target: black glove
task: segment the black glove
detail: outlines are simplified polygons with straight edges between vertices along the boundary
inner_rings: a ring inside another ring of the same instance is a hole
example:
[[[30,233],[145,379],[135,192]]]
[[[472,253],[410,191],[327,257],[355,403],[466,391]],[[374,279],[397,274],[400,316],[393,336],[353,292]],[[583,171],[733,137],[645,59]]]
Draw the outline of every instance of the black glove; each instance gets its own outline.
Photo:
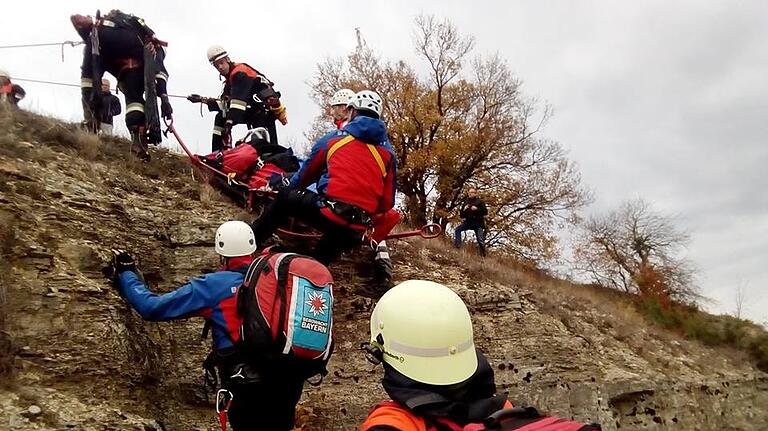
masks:
[[[227,138],[231,138],[231,131],[233,127],[233,123],[231,121],[227,121],[224,125],[222,133],[222,137],[226,139]]]
[[[290,181],[288,178],[280,174],[272,174],[269,179],[269,185],[270,189],[277,191],[279,194],[283,194],[287,192]]]
[[[113,261],[112,263],[115,276],[119,275],[123,272],[128,271],[136,272],[136,266],[135,261],[131,255],[127,252],[123,250],[112,250],[113,256]]]
[[[173,111],[172,107],[169,101],[169,98],[167,94],[164,94],[160,96],[161,102],[161,112],[163,117],[167,119],[168,119],[172,116]]]
[[[118,276],[121,273],[127,271],[132,271],[138,273],[134,260],[131,255],[124,251],[112,249],[111,251],[112,255],[112,260],[108,266],[102,268],[102,272],[104,276],[113,282],[117,282]]]
[[[202,103],[203,99],[199,94],[189,94],[191,95],[187,96],[187,100],[188,100],[193,103]]]

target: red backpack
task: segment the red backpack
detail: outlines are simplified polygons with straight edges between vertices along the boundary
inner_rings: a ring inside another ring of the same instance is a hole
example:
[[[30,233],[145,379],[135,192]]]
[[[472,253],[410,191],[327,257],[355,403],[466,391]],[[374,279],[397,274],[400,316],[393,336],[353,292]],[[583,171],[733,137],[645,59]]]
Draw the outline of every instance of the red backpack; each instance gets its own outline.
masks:
[[[600,425],[583,423],[551,416],[542,416],[536,409],[529,407],[525,408],[515,407],[504,408],[492,414],[479,423],[472,423],[461,426],[446,418],[440,418],[428,420],[417,415],[394,401],[386,401],[377,405],[372,411],[362,428],[364,430],[377,426],[388,426],[405,431],[415,431],[419,430],[434,431],[556,431],[601,431]],[[378,410],[381,414],[375,415]],[[507,400],[507,405],[511,405]]]
[[[456,430],[467,431],[488,431],[492,430],[507,431],[515,430],[516,431],[601,431],[601,426],[595,423],[588,424],[551,416],[542,416],[535,408],[529,407],[525,408],[515,407],[497,411],[478,424],[470,424],[466,425],[462,428],[455,428]]]
[[[316,372],[323,372],[332,352],[333,300],[332,285],[334,280],[325,266],[309,257],[291,253],[269,253],[252,262],[237,293],[237,309],[242,321],[238,346],[243,352],[267,356],[279,360],[304,364]]]

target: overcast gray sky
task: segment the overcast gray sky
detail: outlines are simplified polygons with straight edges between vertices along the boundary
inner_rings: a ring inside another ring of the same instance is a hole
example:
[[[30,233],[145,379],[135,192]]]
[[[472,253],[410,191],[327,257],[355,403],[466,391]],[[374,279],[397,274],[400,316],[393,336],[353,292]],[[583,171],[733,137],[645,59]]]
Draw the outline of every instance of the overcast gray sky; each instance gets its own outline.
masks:
[[[488,2],[430,1],[343,2],[339,1],[273,2],[236,2],[152,1],[108,3],[72,0],[67,2],[10,2],[4,6],[0,45],[77,40],[67,16],[117,8],[142,16],[160,37],[170,42],[167,61],[170,93],[216,95],[221,91],[216,71],[205,61],[205,49],[213,43],[226,46],[234,60],[247,62],[275,81],[289,112],[289,125],[278,129],[282,140],[305,145],[302,134],[318,111],[308,96],[307,81],[313,76],[315,64],[328,56],[344,55],[355,47],[355,26],[361,29],[369,46],[388,57],[418,62],[411,44],[412,19],[418,13],[432,13],[449,18],[464,32],[477,36],[475,54],[499,52],[523,81],[526,93],[552,103],[557,112],[544,133],[561,142],[580,167],[585,184],[594,189],[596,201],[585,213],[615,208],[623,200],[642,196],[660,212],[679,217],[678,225],[692,234],[689,256],[700,270],[699,280],[706,295],[718,302],[710,307],[716,312],[733,312],[736,287],[741,285],[746,294],[745,315],[757,321],[768,321],[768,180],[764,167],[768,162],[768,24],[768,1],[599,1],[537,0]],[[0,65],[16,77],[78,83],[81,48],[65,48],[65,62],[55,48],[0,49]],[[20,82],[29,94],[21,106],[71,120],[81,118],[77,89]],[[208,150],[213,116],[182,99],[174,99],[176,125],[197,152]]]

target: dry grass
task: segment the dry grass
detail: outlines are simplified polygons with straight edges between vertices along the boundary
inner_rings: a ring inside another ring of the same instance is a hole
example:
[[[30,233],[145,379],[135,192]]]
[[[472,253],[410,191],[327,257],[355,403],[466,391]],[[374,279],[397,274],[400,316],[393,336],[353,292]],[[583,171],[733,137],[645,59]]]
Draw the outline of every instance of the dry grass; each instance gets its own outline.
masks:
[[[199,199],[201,203],[208,204],[218,204],[223,202],[230,203],[232,202],[227,198],[220,192],[216,189],[210,185],[206,183],[201,183],[199,187]]]
[[[8,314],[8,296],[7,287],[11,281],[8,276],[10,272],[10,263],[13,248],[16,239],[15,230],[16,221],[15,216],[9,213],[0,212],[0,377],[0,381],[9,382],[15,371],[14,367],[15,349],[10,334],[6,331],[7,325],[6,319]]]
[[[442,260],[442,264],[465,267],[469,278],[517,286],[530,291],[542,311],[564,321],[570,318],[571,309],[597,309],[611,316],[610,324],[618,339],[629,339],[641,328],[648,328],[661,338],[669,340],[684,338],[698,341],[706,346],[718,348],[730,348],[749,356],[759,369],[768,372],[768,331],[753,322],[725,315],[715,316],[692,307],[677,305],[665,308],[655,301],[596,285],[579,284],[553,277],[545,272],[519,263],[509,258],[493,256],[482,258],[474,251],[454,249],[446,238],[434,240],[413,240],[414,245],[433,251],[432,258]]]

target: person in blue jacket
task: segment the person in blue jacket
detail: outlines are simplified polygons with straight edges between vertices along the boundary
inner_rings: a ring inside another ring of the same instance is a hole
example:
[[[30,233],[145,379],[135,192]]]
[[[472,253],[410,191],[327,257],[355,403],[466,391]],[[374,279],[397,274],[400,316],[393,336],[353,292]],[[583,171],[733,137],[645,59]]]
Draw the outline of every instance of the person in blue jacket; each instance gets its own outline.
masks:
[[[257,248],[253,232],[248,224],[240,221],[227,221],[219,227],[215,236],[215,252],[220,255],[221,265],[220,270],[193,279],[176,290],[160,295],[150,291],[137,269],[133,257],[125,251],[116,251],[113,264],[113,276],[120,293],[145,321],[164,321],[194,317],[203,317],[213,336],[213,351],[206,361],[206,369],[214,367],[223,390],[217,394],[217,404],[226,411],[230,400],[227,412],[230,424],[235,431],[255,429],[288,430],[293,428],[296,406],[303,390],[304,377],[287,371],[278,364],[274,364],[261,358],[245,357],[236,345],[240,338],[239,329],[242,322],[236,308],[236,294],[251,263],[255,258]]]
[[[364,232],[372,228],[373,216],[390,210],[394,205],[396,189],[396,157],[388,141],[385,123],[380,119],[383,102],[378,94],[368,89],[357,93],[349,102],[352,119],[343,129],[328,133],[315,143],[308,159],[259,218],[251,224],[258,244],[263,244],[287,218],[295,217],[307,222],[322,232],[322,236],[309,255],[327,266],[345,252],[360,244]],[[319,184],[316,193],[304,189],[327,176],[327,183]]]

